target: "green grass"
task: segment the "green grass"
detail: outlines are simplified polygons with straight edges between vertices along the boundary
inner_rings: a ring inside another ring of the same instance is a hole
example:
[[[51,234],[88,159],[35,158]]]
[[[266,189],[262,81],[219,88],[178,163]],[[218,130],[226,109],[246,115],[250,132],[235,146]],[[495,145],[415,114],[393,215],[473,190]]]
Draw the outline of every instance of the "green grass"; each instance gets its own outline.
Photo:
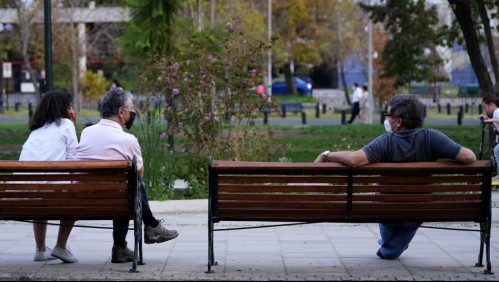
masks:
[[[288,145],[289,149],[287,156],[292,162],[310,162],[314,161],[318,154],[325,150],[337,151],[346,150],[356,150],[361,148],[376,137],[385,132],[383,125],[360,125],[342,126],[339,125],[335,126],[275,126],[273,127],[278,137],[284,144]],[[448,126],[423,126],[426,128],[433,128],[439,130],[458,143],[473,150],[478,158],[480,149],[481,127],[472,125],[450,125]],[[482,159],[488,159],[491,155],[484,152]],[[486,152],[488,143],[485,139],[484,148]],[[273,156],[273,160],[278,160],[279,156]]]
[[[385,132],[381,123],[371,125],[357,124],[350,126],[333,125],[329,126],[321,126],[301,125],[301,114],[288,113],[286,119],[296,120],[296,125],[290,126],[272,126],[281,142],[288,146],[287,158],[291,161],[297,162],[302,161],[313,161],[319,152],[326,150],[354,150],[359,149],[370,141]],[[450,116],[444,108],[439,114],[436,108],[428,108],[426,120],[447,120],[456,121],[456,125],[440,126],[430,126],[441,131],[460,144],[473,150],[478,158],[481,135],[481,128],[478,122],[478,109],[471,109],[463,116],[463,120],[476,121],[478,125],[457,125],[457,110],[453,108]],[[20,117],[28,115],[27,110],[20,109],[17,113],[12,109],[0,115],[0,159],[18,159],[23,144],[29,134],[28,125],[24,123],[1,123],[3,117]],[[328,109],[324,114],[320,108],[320,119],[328,119],[341,120],[341,114]],[[80,119],[89,118],[95,118],[99,116],[97,110],[83,110],[78,115]],[[307,120],[315,119],[316,111],[312,108],[306,108]],[[380,121],[380,113],[373,113],[373,123]],[[487,151],[488,143],[488,133],[486,133],[484,144],[484,151]],[[269,117],[269,123],[272,124],[272,119],[281,118],[272,113]],[[85,124],[78,124],[77,129],[78,137]],[[489,158],[490,154],[484,153],[483,159]],[[181,138],[178,138],[174,143],[181,144]],[[273,160],[278,160],[280,156],[272,156]]]

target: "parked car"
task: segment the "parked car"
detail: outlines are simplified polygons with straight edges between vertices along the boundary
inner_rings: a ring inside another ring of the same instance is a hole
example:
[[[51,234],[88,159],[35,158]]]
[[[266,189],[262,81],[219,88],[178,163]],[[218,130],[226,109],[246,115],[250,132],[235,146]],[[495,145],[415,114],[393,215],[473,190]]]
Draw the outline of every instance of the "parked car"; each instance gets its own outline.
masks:
[[[287,94],[291,91],[288,92],[284,77],[280,77],[275,79],[272,81],[272,95],[280,95]],[[312,86],[309,78],[306,82],[298,77],[294,77],[294,81],[298,92],[299,94],[310,95],[311,95],[312,91]]]

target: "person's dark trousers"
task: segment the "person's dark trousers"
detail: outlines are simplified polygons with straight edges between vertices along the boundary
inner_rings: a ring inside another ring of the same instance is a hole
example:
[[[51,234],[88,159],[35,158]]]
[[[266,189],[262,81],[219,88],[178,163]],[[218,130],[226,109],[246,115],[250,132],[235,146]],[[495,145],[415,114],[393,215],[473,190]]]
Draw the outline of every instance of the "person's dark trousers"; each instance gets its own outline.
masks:
[[[155,227],[158,225],[159,221],[154,217],[150,208],[144,182],[140,178],[138,182],[139,186],[139,192],[141,193],[142,201],[142,215],[145,226]],[[114,244],[120,246],[121,248],[125,248],[127,243],[126,242],[126,237],[128,232],[129,224],[129,220],[113,220],[113,236]]]
[[[348,124],[351,124],[359,113],[360,111],[360,103],[358,102],[354,102],[353,105],[351,113],[350,121],[349,119]]]

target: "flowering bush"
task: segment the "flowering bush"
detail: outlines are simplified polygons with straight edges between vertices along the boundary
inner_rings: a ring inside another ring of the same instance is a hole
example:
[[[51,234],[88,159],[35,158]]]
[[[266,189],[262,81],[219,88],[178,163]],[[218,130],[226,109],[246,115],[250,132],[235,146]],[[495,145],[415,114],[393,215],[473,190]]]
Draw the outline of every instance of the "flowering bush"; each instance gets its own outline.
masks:
[[[276,142],[270,125],[256,125],[257,119],[263,117],[265,111],[269,112],[278,111],[276,100],[268,99],[264,93],[257,93],[256,86],[262,84],[263,70],[266,52],[271,45],[260,40],[247,38],[231,24],[227,23],[224,30],[216,29],[211,31],[198,33],[193,36],[188,45],[168,57],[157,58],[147,64],[146,71],[141,80],[141,86],[153,95],[162,94],[164,106],[163,117],[168,125],[165,133],[170,139],[174,136],[183,137],[182,146],[174,151],[183,155],[182,159],[189,171],[176,171],[179,177],[193,180],[188,183],[199,183],[206,192],[207,170],[207,163],[209,155],[215,159],[238,160],[269,161],[272,154],[284,152],[284,148]],[[151,111],[147,106],[142,111]]]

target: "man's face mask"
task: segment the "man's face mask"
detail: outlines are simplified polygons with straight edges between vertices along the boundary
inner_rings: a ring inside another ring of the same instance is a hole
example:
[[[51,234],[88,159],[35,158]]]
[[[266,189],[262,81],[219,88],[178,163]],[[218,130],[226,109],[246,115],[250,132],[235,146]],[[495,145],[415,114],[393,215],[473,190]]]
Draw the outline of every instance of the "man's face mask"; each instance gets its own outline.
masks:
[[[136,112],[126,109],[125,110],[129,112],[130,112],[130,118],[129,120],[125,122],[125,127],[128,129],[130,129],[132,126],[136,116]]]

